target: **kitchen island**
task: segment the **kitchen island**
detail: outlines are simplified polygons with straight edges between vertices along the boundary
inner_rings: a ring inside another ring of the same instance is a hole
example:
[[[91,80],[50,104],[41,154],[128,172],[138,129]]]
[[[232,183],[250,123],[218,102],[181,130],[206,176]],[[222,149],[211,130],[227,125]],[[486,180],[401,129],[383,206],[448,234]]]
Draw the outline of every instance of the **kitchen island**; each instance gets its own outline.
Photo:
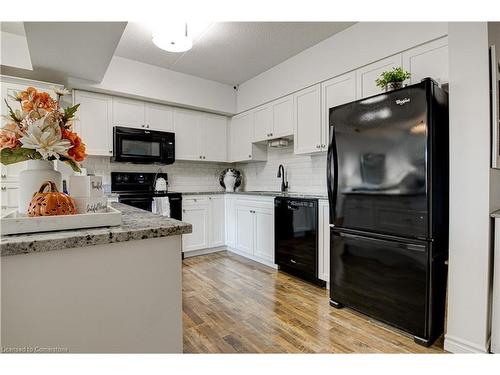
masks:
[[[190,224],[154,215],[148,212],[118,203],[112,203],[113,207],[122,212],[122,226],[112,227],[2,236],[0,240],[1,260],[1,342],[2,352],[136,353],[182,353],[182,324],[181,235],[191,232],[192,228]]]

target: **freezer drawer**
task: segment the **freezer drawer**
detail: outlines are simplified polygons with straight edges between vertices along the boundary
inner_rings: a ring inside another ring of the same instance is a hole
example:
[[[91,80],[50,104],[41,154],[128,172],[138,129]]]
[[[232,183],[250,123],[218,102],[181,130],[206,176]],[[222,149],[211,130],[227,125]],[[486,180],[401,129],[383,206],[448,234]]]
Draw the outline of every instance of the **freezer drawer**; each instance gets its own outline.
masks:
[[[330,297],[332,302],[347,306],[422,338],[426,337],[427,285],[428,260],[429,250],[427,243],[418,244],[401,242],[344,233],[332,229],[331,234],[330,284]]]

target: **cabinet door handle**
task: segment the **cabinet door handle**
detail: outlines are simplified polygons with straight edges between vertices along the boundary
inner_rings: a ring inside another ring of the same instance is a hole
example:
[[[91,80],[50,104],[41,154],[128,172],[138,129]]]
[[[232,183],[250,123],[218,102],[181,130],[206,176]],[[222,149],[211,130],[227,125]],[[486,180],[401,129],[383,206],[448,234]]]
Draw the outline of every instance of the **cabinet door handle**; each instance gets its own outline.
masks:
[[[3,179],[5,179],[7,177],[6,174],[2,174],[1,177]]]
[[[187,210],[183,209],[183,213],[187,212],[185,211]]]
[[[203,155],[203,159],[206,159],[205,155],[204,157]]]
[[[322,148],[325,148],[327,146],[324,144],[322,144]]]
[[[202,156],[200,154],[199,158],[202,159]]]
[[[6,189],[5,185],[4,187],[1,187],[2,192],[3,191],[7,190]]]
[[[111,150],[109,150],[109,153],[112,154],[114,152]]]
[[[251,155],[248,155],[248,158],[251,158]]]
[[[273,133],[270,133],[270,136],[273,136]]]

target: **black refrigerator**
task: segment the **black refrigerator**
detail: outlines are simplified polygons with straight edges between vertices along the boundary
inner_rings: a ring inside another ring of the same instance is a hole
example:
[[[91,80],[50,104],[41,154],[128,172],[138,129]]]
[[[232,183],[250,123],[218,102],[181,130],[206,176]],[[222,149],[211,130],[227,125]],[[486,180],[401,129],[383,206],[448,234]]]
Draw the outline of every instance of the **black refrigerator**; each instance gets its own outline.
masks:
[[[327,161],[327,175],[330,210],[330,305],[339,308],[346,306],[411,334],[417,343],[428,346],[443,333],[447,269],[445,264],[448,254],[448,173],[449,168],[448,95],[430,78],[419,83],[329,109],[329,145]]]

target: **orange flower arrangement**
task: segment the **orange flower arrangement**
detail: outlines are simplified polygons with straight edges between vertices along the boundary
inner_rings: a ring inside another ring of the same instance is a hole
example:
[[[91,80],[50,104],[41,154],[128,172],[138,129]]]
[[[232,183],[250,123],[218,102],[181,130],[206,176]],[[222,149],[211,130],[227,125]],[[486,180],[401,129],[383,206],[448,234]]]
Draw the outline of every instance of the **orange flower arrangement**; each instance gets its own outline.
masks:
[[[47,92],[38,92],[34,87],[29,87],[25,90],[9,95],[10,99],[19,103],[21,110],[13,110],[5,98],[9,116],[12,122],[0,129],[0,162],[5,165],[16,163],[27,160],[59,160],[67,164],[76,172],[81,171],[79,162],[84,161],[86,148],[80,137],[72,129],[72,124],[79,104],[64,108],[60,108],[60,100],[62,96],[71,93],[63,88],[53,88],[58,99],[53,99]]]
[[[20,135],[18,131],[18,127],[15,123],[11,123],[4,126],[0,131],[0,150],[7,148],[11,149],[19,145],[19,141]]]
[[[21,103],[23,110],[28,112],[33,110],[42,109],[51,112],[57,108],[57,102],[52,99],[48,93],[44,92],[39,93],[36,89],[32,87],[28,87],[25,91],[20,92],[18,95],[18,99]]]
[[[62,129],[62,138],[70,141],[72,146],[68,151],[68,155],[73,159],[78,162],[83,161],[87,155],[85,153],[86,149],[85,145],[81,140],[77,133],[71,131],[66,129]]]

